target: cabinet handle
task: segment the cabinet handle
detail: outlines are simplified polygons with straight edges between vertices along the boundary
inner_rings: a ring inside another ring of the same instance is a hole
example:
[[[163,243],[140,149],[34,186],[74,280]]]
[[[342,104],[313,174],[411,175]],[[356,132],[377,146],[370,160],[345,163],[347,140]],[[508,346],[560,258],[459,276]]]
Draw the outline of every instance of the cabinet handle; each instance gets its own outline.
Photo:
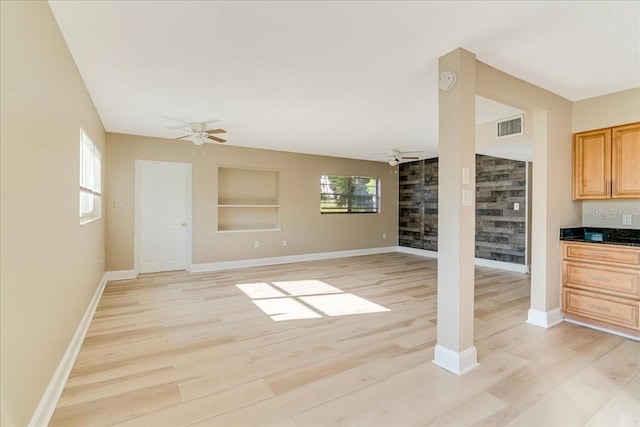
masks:
[[[610,311],[610,309],[606,307],[590,304],[589,307],[590,308],[603,311]]]
[[[610,195],[610,184],[609,180],[605,180],[605,195]]]
[[[588,279],[592,281],[609,282],[611,280],[605,277],[592,276],[588,276]]]
[[[587,256],[597,257],[604,258],[609,258],[611,257],[610,254],[605,253],[601,253],[589,252],[591,253],[586,253]]]
[[[612,180],[612,195],[617,194],[616,181],[614,180]]]

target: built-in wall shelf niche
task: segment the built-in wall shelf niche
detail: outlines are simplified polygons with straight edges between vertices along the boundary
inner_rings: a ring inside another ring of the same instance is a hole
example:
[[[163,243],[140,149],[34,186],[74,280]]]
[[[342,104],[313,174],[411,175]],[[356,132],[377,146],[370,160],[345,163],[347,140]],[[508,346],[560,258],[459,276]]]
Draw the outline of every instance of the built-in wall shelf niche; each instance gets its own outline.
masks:
[[[255,231],[268,231],[279,230],[281,226],[280,221],[281,214],[279,185],[280,187],[279,171],[268,169],[257,169],[230,167],[218,167],[218,232]]]

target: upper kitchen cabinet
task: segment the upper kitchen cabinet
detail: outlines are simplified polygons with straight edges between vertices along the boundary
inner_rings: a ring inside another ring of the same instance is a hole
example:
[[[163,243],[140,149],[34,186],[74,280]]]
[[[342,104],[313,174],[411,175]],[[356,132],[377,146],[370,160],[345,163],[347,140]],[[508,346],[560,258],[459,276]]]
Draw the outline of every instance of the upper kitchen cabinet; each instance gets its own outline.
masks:
[[[574,136],[573,177],[573,199],[578,200],[589,200],[619,198],[617,199],[640,198],[640,123],[579,133]]]
[[[612,128],[612,144],[611,155],[612,167],[611,171],[612,181],[612,198],[640,198],[640,123],[637,123],[629,125]]]
[[[573,152],[574,157],[573,160],[573,198],[576,200],[593,199],[606,199],[611,198],[610,188],[611,172],[611,129],[601,129],[603,130],[592,131],[575,134]]]

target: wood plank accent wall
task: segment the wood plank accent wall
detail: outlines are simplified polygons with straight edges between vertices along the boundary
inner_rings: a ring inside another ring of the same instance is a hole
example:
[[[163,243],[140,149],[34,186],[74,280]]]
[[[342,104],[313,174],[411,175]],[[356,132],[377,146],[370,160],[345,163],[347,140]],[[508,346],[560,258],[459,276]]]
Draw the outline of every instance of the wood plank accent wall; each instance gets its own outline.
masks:
[[[399,171],[399,242],[400,246],[437,251],[438,169],[438,158],[400,164]]]
[[[476,257],[486,259],[525,265],[526,235],[526,162],[476,155]],[[423,160],[401,164],[399,168],[399,246],[437,251],[437,234],[438,158]],[[515,203],[519,203],[520,207],[518,211],[513,209]]]
[[[526,162],[497,158],[488,156],[476,155],[476,257],[519,264],[525,264],[526,236]],[[519,203],[521,208],[517,211],[513,209],[515,203]]]

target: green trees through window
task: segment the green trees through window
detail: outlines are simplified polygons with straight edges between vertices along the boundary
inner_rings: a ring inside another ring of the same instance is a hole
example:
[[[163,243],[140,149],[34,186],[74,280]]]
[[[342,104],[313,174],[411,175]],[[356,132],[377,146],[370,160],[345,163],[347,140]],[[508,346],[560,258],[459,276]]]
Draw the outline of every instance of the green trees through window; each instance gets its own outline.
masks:
[[[320,185],[320,210],[322,214],[329,213],[379,213],[379,179],[370,177],[348,176],[322,175]]]

